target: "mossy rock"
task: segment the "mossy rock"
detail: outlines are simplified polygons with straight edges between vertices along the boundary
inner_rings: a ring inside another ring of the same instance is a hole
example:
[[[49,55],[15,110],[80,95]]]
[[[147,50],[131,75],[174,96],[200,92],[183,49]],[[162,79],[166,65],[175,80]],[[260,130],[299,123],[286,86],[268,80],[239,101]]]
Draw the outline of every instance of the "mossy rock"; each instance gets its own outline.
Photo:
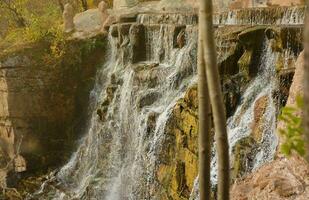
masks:
[[[237,178],[241,177],[249,171],[250,169],[251,162],[253,162],[254,148],[256,147],[256,143],[254,139],[250,136],[242,139],[238,141],[232,150],[233,154],[232,161],[233,161],[232,168],[232,173],[231,177],[233,181]]]
[[[245,80],[245,81],[249,81],[250,79],[250,69],[252,57],[253,51],[251,50],[247,50],[242,56],[239,60],[238,63],[240,73],[242,74]]]

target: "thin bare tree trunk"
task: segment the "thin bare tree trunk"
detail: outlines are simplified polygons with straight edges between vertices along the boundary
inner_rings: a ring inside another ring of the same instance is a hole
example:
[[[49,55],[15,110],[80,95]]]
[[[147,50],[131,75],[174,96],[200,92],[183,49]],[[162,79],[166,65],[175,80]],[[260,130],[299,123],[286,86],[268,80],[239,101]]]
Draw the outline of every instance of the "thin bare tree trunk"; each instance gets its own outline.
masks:
[[[81,0],[82,7],[84,11],[88,10],[88,5],[87,0]]]
[[[202,30],[204,41],[203,40],[204,53],[206,65],[206,71],[208,86],[214,121],[215,131],[216,147],[218,155],[218,200],[229,200],[229,186],[230,182],[229,171],[229,151],[227,135],[226,124],[226,119],[220,80],[219,75],[217,64],[217,57],[215,44],[214,37],[213,22],[212,11],[212,0],[200,0],[200,5],[201,13],[199,21],[201,25],[199,26]]]
[[[61,0],[57,0],[59,7],[61,10],[62,13],[64,10],[64,5],[62,1]]]
[[[306,155],[305,157],[308,162],[309,162],[309,1],[307,1],[307,8],[305,24],[305,37],[304,35],[305,41],[305,45],[304,43],[305,51],[305,61],[304,72],[305,70],[304,77],[304,115],[303,119],[304,129],[305,138],[306,150]]]
[[[210,200],[211,194],[210,170],[211,152],[211,145],[210,124],[210,107],[208,89],[206,75],[206,67],[204,58],[203,47],[203,39],[201,31],[204,29],[199,28],[198,53],[198,86],[199,108],[199,182],[200,200]]]

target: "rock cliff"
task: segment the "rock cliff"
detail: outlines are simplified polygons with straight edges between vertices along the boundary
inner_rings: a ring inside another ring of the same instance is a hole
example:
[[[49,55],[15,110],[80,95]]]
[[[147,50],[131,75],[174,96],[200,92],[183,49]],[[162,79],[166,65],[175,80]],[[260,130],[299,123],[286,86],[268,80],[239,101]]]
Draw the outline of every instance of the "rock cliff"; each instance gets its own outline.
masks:
[[[1,168],[8,165],[4,173],[8,173],[8,187],[16,187],[22,177],[32,176],[36,174],[45,173],[50,170],[60,166],[66,162],[71,154],[82,131],[87,125],[83,122],[88,115],[87,109],[90,102],[89,95],[89,91],[93,87],[95,74],[98,66],[100,66],[104,60],[106,38],[99,36],[98,37],[81,41],[76,40],[66,42],[65,53],[62,58],[50,60],[49,43],[44,41],[21,47],[9,52],[3,51],[0,58],[0,105],[0,139],[2,142],[7,134],[12,135],[13,140],[9,147],[13,149],[14,154],[23,156],[26,162],[26,171],[21,173],[16,174],[10,165],[10,161],[2,145],[1,160]]]

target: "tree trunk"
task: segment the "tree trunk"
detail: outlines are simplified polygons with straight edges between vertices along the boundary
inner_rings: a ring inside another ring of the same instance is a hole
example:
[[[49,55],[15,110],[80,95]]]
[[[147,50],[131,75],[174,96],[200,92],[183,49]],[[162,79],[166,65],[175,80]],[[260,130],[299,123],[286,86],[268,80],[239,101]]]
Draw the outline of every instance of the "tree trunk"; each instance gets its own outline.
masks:
[[[82,7],[84,11],[88,10],[88,5],[87,0],[81,0]]]
[[[212,5],[212,0],[200,0],[200,10],[201,15],[199,20],[203,35],[203,40],[204,54],[206,65],[206,71],[208,86],[214,121],[215,131],[216,147],[218,155],[218,200],[229,200],[229,186],[230,182],[229,171],[229,152],[227,135],[226,124],[226,119],[220,80],[219,75],[217,64],[216,49],[215,45],[213,28]]]
[[[304,115],[303,120],[304,130],[306,149],[306,155],[305,157],[308,162],[309,162],[309,1],[307,1],[307,8],[305,24],[305,34],[304,38],[305,42],[304,46],[305,48],[305,54],[304,79]]]
[[[63,13],[64,9],[64,5],[62,1],[63,0],[57,0],[59,7],[62,13]]]
[[[201,31],[204,29],[199,28],[198,53],[198,86],[199,108],[199,186],[200,200],[209,200],[211,196],[210,170],[211,153],[210,118],[210,109],[208,89],[206,75],[206,67],[204,58],[203,47],[203,39]]]

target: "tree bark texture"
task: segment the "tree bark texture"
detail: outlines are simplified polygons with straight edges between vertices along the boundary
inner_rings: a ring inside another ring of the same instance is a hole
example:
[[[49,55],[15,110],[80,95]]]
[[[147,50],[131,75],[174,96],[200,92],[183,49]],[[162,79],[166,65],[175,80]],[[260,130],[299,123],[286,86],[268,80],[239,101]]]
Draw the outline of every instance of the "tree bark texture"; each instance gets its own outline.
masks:
[[[211,139],[210,128],[211,124],[210,117],[210,107],[208,89],[206,75],[206,67],[204,58],[203,47],[203,39],[201,31],[204,29],[199,28],[198,51],[198,87],[199,109],[199,182],[200,200],[209,200],[211,196],[210,168],[211,156]]]
[[[221,87],[220,79],[217,64],[217,59],[216,48],[214,39],[213,20],[212,12],[213,8],[212,4],[212,0],[200,0],[200,5],[201,13],[199,21],[202,32],[203,44],[204,52],[204,56],[206,64],[206,73],[210,99],[214,121],[215,133],[216,147],[218,155],[218,200],[228,200],[229,198],[230,171],[229,162],[229,151],[226,124],[226,118]]]

